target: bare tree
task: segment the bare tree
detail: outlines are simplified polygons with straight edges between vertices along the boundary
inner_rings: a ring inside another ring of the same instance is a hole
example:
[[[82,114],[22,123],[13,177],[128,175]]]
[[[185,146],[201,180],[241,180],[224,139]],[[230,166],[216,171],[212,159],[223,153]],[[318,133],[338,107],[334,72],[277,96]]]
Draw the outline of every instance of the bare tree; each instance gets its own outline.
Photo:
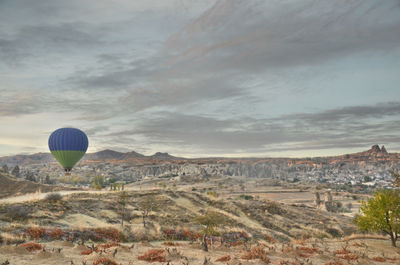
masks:
[[[143,221],[143,226],[146,227],[146,220],[151,211],[154,211],[158,209],[159,207],[159,203],[158,205],[157,198],[153,195],[148,195],[150,196],[143,197],[139,202],[139,207],[142,213]]]
[[[118,198],[118,204],[119,204],[121,208],[120,209],[121,221],[121,225],[123,228],[124,217],[125,219],[126,207],[128,195],[127,192],[123,191],[124,192],[121,192]]]

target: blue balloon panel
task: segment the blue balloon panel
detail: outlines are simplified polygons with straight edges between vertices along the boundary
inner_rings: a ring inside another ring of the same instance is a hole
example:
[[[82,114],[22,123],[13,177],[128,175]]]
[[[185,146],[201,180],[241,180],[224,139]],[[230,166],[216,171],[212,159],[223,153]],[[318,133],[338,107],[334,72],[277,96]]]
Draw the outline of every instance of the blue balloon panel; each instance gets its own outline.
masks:
[[[88,139],[85,133],[79,129],[73,128],[60,128],[53,132],[50,136],[48,142],[49,147],[50,151],[67,150],[81,151],[86,152],[88,145]]]

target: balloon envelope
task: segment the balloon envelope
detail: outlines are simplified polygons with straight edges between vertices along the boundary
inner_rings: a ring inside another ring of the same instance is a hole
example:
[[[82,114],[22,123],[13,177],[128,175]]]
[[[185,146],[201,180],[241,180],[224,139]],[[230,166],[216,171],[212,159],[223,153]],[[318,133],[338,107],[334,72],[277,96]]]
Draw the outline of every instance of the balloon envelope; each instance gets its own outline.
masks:
[[[52,154],[55,158],[67,172],[71,170],[76,163],[83,157],[88,147],[88,139],[85,133],[79,129],[73,128],[60,128],[53,132],[50,136],[48,142],[49,148]]]

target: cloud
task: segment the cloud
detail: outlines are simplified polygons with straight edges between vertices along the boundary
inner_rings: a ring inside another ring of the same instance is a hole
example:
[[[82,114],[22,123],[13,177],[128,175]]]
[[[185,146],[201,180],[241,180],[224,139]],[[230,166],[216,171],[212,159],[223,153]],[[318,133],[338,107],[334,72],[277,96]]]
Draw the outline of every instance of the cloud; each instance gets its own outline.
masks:
[[[26,25],[22,27],[14,34],[3,35],[0,39],[0,58],[9,65],[21,64],[27,59],[35,59],[43,62],[42,56],[47,53],[70,53],[77,52],[78,50],[91,48],[105,44],[101,39],[102,36],[99,31],[95,31],[89,24],[78,22],[73,23],[65,23],[53,25],[44,24],[38,25]]]
[[[192,23],[187,25],[182,31],[172,36],[167,43],[166,50],[173,50],[175,55],[171,62],[185,72],[193,66],[191,62],[196,61],[195,68],[207,63],[210,71],[226,67],[252,73],[262,71],[271,68],[291,67],[301,65],[310,65],[323,62],[327,60],[335,60],[353,53],[360,53],[364,51],[384,51],[397,48],[400,40],[400,16],[390,15],[400,11],[400,6],[397,0],[391,0],[378,3],[374,1],[356,0],[348,1],[344,0],[332,1],[272,1],[260,1],[220,0],[211,8]],[[213,64],[209,64],[209,60],[213,60]],[[388,16],[382,17],[383,13]]]
[[[1,117],[17,117],[28,120],[32,114],[36,117],[50,112],[52,116],[41,131],[46,131],[62,122],[83,127],[91,136],[98,147],[109,147],[113,144],[121,150],[132,148],[150,151],[196,152],[204,154],[262,154],[292,150],[310,150],[368,146],[379,141],[394,144],[398,142],[396,121],[399,117],[399,102],[389,102],[398,96],[397,84],[400,80],[396,76],[400,54],[400,5],[398,0],[376,1],[372,0],[302,1],[225,0],[207,1],[172,0],[164,1],[135,1],[119,0],[117,4],[104,1],[41,1],[34,5],[17,0],[0,2],[0,66],[2,73],[0,112]],[[63,115],[63,121],[57,120],[58,115]]]
[[[396,132],[400,129],[400,102],[390,102],[367,106],[357,106],[328,110],[319,112],[290,115],[283,115],[279,117],[268,119],[257,119],[246,117],[242,117],[234,119],[225,119],[168,112],[154,113],[133,123],[132,129],[110,133],[107,137],[114,137],[116,144],[119,144],[118,137],[126,137],[131,140],[139,137],[146,146],[166,146],[175,152],[179,152],[176,146],[182,147],[186,150],[195,150],[199,153],[229,153],[233,154],[248,153],[269,154],[291,150],[320,150],[336,148],[344,148],[367,147],[376,143],[397,143],[400,139]]]

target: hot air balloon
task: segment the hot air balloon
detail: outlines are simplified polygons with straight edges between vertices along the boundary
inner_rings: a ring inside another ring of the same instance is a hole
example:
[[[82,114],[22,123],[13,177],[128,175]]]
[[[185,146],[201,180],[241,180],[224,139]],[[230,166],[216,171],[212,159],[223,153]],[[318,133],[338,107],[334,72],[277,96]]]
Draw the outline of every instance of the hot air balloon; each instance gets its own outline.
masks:
[[[52,154],[64,169],[66,173],[64,174],[69,175],[71,170],[74,166],[84,155],[88,147],[88,139],[85,133],[79,129],[73,128],[60,128],[53,132],[50,136],[48,141],[48,145],[50,150]]]

